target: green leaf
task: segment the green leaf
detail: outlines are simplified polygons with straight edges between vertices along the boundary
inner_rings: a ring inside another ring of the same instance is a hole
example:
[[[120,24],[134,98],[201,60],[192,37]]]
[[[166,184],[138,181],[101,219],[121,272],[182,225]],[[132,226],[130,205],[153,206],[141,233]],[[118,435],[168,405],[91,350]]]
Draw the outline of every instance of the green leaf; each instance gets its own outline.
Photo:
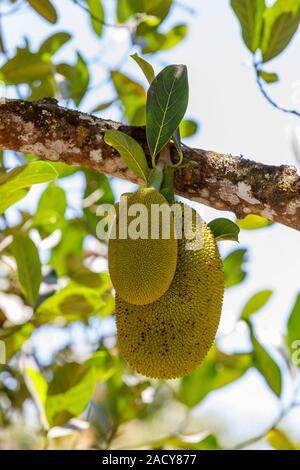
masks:
[[[13,253],[16,260],[18,272],[18,276],[22,289],[32,306],[34,306],[39,294],[39,290],[42,279],[41,265],[37,248],[27,234],[20,234],[14,237],[12,247]]]
[[[23,345],[30,337],[33,331],[33,327],[31,323],[26,323],[23,325],[4,339],[5,345],[5,353],[7,361],[17,353],[19,352]],[[3,334],[7,330],[2,330]]]
[[[95,113],[106,109],[110,107],[116,100],[110,100],[106,102],[104,102],[98,105],[92,109],[91,113]]]
[[[117,9],[116,13],[117,19],[119,23],[123,23],[129,19],[134,13],[128,0],[117,0]]]
[[[20,200],[27,194],[28,188],[35,184],[43,183],[51,181],[57,178],[58,174],[53,165],[47,162],[35,161],[22,166],[17,167],[9,172],[0,176],[0,213],[3,213],[6,209]]]
[[[295,353],[295,344],[293,348],[294,341],[295,342],[296,342],[300,340],[300,292],[297,297],[294,305],[288,319],[287,328],[287,332],[286,343],[288,347],[291,354]],[[299,348],[300,344],[296,343],[295,343]]]
[[[151,84],[155,77],[155,73],[153,68],[151,64],[141,57],[136,53],[135,53],[131,55],[131,56],[140,67],[144,74],[149,84]]]
[[[33,222],[36,227],[40,227],[46,234],[52,233],[54,229],[61,228],[64,224],[64,216],[66,208],[66,198],[65,191],[60,187],[54,184],[50,184],[45,190],[41,196],[38,205],[37,210],[34,216]]]
[[[251,297],[245,305],[241,313],[241,319],[246,320],[247,320],[255,313],[266,305],[273,293],[271,290],[262,290]]]
[[[102,173],[97,172],[92,170],[84,170],[86,184],[83,203],[84,209],[84,219],[92,233],[96,235],[96,230],[97,226],[101,219],[101,217],[97,215],[97,211],[98,205],[103,204],[114,204],[115,200],[114,194],[111,187],[110,182],[106,176]]]
[[[53,165],[49,162],[35,161],[22,166],[17,167],[4,175],[0,176],[0,186],[1,188],[5,186],[5,190],[12,190],[21,189],[29,187],[34,184],[44,183],[51,181],[56,178],[58,174]]]
[[[264,228],[268,226],[272,225],[272,222],[263,217],[253,214],[248,214],[245,218],[236,220],[236,224],[241,228],[239,229],[248,230],[254,230]]]
[[[242,30],[242,35],[245,43],[249,50],[254,53],[260,45],[261,35],[263,24],[263,14],[266,9],[265,0],[231,0],[231,6],[233,10],[238,18],[240,22]]]
[[[57,14],[55,9],[53,5],[50,1],[51,0],[28,0],[28,2],[33,9],[41,16],[54,25],[57,21]]]
[[[40,47],[39,52],[41,54],[45,53],[49,53],[50,55],[54,55],[63,45],[71,39],[71,35],[68,33],[64,32],[60,32],[52,35],[45,40]]]
[[[163,69],[155,78],[149,88],[147,98],[147,112],[146,116],[147,122],[146,129],[148,145],[154,163],[155,156],[164,148],[178,127],[186,111],[188,103],[188,82],[186,66],[180,65],[170,65]]]
[[[109,283],[107,282],[107,278],[106,273],[98,273],[94,272],[87,268],[84,264],[84,260],[77,256],[73,256],[68,258],[67,262],[68,270],[68,274],[71,279],[76,283],[87,287],[96,289],[102,287],[105,283],[109,288]]]
[[[64,288],[50,297],[49,297],[38,307],[36,320],[38,323],[55,322],[59,318],[63,319],[67,322],[71,322],[79,320],[85,322],[90,316],[102,313],[106,306],[102,295],[107,292],[112,287],[108,276],[103,274],[99,288],[91,288],[71,282]]]
[[[31,394],[38,408],[41,419],[43,426],[47,429],[49,425],[46,417],[45,410],[46,402],[47,400],[48,384],[42,373],[40,371],[27,367],[24,371],[25,378],[25,382],[29,391]]]
[[[197,122],[193,120],[189,119],[184,119],[186,120],[182,120],[179,127],[180,128],[180,132],[181,138],[188,138],[194,135],[198,132],[199,126]]]
[[[243,266],[246,261],[246,257],[247,251],[246,249],[239,249],[230,253],[223,261],[224,270],[225,278],[225,287],[228,288],[236,285],[240,283],[244,280],[246,276],[246,272],[244,271]]]
[[[151,0],[147,1],[143,0],[118,0],[117,11],[117,17],[119,22],[123,22],[127,21],[130,17],[139,13],[150,16],[157,17],[160,21],[160,22],[164,20],[168,14],[171,6],[174,0]]]
[[[288,438],[285,433],[284,434],[281,430],[275,429],[271,429],[266,435],[267,439],[269,443],[274,449],[279,450],[297,450],[297,449],[291,442]]]
[[[76,105],[79,105],[83,98],[87,90],[89,82],[89,70],[87,65],[82,55],[77,51],[77,62],[72,66],[68,64],[59,64],[57,67],[57,72],[62,75],[67,79],[67,88],[65,85],[61,86],[61,90],[65,99],[69,98],[73,99]]]
[[[217,350],[215,346],[213,348],[200,366],[193,372],[181,380],[178,394],[181,401],[186,405],[191,408],[195,407],[198,404],[212,391],[221,388],[238,379],[246,372],[251,365],[251,355],[247,354],[233,355],[227,355]]]
[[[16,203],[22,199],[27,195],[28,191],[29,190],[23,189],[12,192],[6,193],[7,192],[1,190],[1,186],[0,188],[0,215],[8,209],[8,208]]]
[[[51,162],[51,164],[55,170],[58,174],[58,178],[63,178],[68,177],[79,171],[78,167],[73,166],[73,167],[63,162]]]
[[[258,341],[255,337],[252,326],[248,323],[250,331],[250,335],[253,347],[253,364],[258,370],[262,375],[273,392],[280,398],[281,393],[282,381],[280,368],[277,364],[269,354]]]
[[[49,385],[40,371],[27,368],[25,370],[25,378],[27,386],[38,406],[43,423],[46,428],[60,425],[65,423],[74,416],[79,416],[86,408],[92,396],[95,387],[98,381],[104,382],[110,378],[114,372],[113,363],[107,353],[103,351],[99,351],[84,363],[80,364],[74,362],[68,363],[55,367],[53,373],[53,377]]]
[[[178,45],[186,36],[188,32],[188,26],[185,24],[178,24],[172,28],[166,33],[163,34],[164,38],[164,40],[160,48],[160,50],[167,50],[172,48]],[[147,39],[147,34],[146,36],[146,41]]]
[[[100,37],[102,34],[103,25],[105,13],[104,15],[104,9],[101,0],[86,0],[87,5],[90,13],[91,22],[94,32]]]
[[[49,54],[33,53],[27,48],[17,48],[15,56],[8,60],[0,69],[0,79],[4,81],[6,85],[16,85],[24,83],[31,84],[38,80],[44,80],[53,74],[53,65]]]
[[[48,77],[47,77],[41,81],[34,82],[30,84],[31,92],[30,96],[29,97],[30,100],[36,100],[43,99],[45,96],[50,97],[55,97],[57,93],[58,89],[58,87],[54,77],[49,75]]]
[[[181,145],[181,139],[180,128],[178,127],[172,136],[172,141],[174,144],[176,148],[177,152],[179,156],[179,159],[175,166],[179,166],[182,164],[183,158],[183,153]]]
[[[179,24],[172,28],[166,33],[161,33],[154,27],[149,29],[149,31],[142,35],[142,39],[145,44],[142,49],[143,54],[154,53],[161,50],[167,50],[172,48],[179,44],[186,36],[188,32],[188,26],[185,24]]]
[[[273,6],[265,10],[264,17],[264,29],[262,41],[262,47],[263,61],[266,62],[272,59],[278,55],[287,47],[297,30],[299,25],[300,17],[300,4],[299,0],[277,0]]]
[[[148,165],[145,154],[142,147],[136,140],[122,132],[113,129],[106,131],[104,138],[105,142],[109,145],[116,149],[119,153],[128,167],[130,169],[138,176],[142,178],[146,183],[149,175],[149,170]]]
[[[270,84],[278,82],[279,78],[278,74],[276,73],[272,73],[261,70],[259,71],[259,75],[266,83]]]
[[[72,256],[76,255],[80,256],[82,254],[83,244],[84,237],[86,236],[87,232],[85,227],[75,221],[68,221],[63,230],[61,239],[58,245],[53,248],[52,251],[49,263],[55,269],[59,277],[66,275],[68,273],[67,262],[68,258]]]
[[[130,78],[126,75],[118,71],[111,71],[111,79],[119,98],[121,102],[124,107],[124,112],[125,116],[130,124],[135,125],[145,125],[146,115],[145,113],[146,109],[146,94],[144,88],[138,83]]]
[[[238,226],[235,223],[228,219],[222,218],[212,220],[208,225],[217,241],[224,240],[238,241],[238,238],[240,230]]]

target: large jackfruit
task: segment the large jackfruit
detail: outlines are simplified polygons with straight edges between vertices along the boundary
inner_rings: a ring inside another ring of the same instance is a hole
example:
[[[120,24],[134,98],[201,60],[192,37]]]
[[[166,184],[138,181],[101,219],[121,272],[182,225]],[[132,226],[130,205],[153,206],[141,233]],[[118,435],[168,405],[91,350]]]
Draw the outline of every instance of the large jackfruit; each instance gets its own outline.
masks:
[[[213,343],[219,322],[221,311],[224,286],[224,280],[222,264],[214,237],[207,225],[203,223],[201,228],[203,239],[202,249],[187,250],[187,241],[184,237],[179,242],[177,269],[172,284],[166,293],[155,302],[144,306],[136,306],[125,302],[117,294],[116,301],[116,317],[120,352],[131,367],[143,375],[154,378],[167,379],[175,378],[188,374],[203,360]],[[199,230],[199,225],[197,229],[193,224],[193,230]]]
[[[154,204],[169,207],[164,196],[152,188],[145,188],[131,194],[126,194],[120,197],[127,200],[127,208],[117,213],[115,238],[110,238],[108,246],[108,257],[109,271],[113,285],[118,295],[124,300],[132,304],[143,305],[153,302],[161,297],[168,289],[173,279],[176,270],[178,247],[178,241],[175,236],[174,216],[171,212],[167,229],[163,233],[161,224],[156,224],[157,232],[157,239],[151,238],[151,229],[154,224],[154,216],[152,217],[151,208]],[[148,213],[137,214],[141,221],[147,216],[148,230],[147,238],[133,239],[129,237],[122,239],[119,230],[121,223],[120,219],[127,215],[127,228],[135,220],[137,215],[128,216],[128,212],[134,204],[142,204]]]

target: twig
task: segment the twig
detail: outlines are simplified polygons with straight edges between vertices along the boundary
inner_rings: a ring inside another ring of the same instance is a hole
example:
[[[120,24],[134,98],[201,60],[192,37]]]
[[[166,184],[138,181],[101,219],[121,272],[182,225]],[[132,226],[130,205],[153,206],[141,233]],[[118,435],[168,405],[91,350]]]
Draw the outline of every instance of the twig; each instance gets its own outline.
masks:
[[[72,2],[83,10],[87,12],[93,20],[106,27],[119,28],[131,29],[132,27],[132,25],[128,24],[108,23],[103,19],[96,16],[90,12],[89,8],[82,4],[81,4],[79,0],[71,0]]]
[[[271,98],[265,89],[263,85],[263,81],[260,75],[261,70],[259,67],[260,63],[255,63],[254,61],[254,65],[256,76],[256,80],[259,88],[262,94],[267,101],[276,109],[282,112],[300,117],[300,111],[294,110],[296,109],[291,109],[284,107],[276,102],[275,100]]]

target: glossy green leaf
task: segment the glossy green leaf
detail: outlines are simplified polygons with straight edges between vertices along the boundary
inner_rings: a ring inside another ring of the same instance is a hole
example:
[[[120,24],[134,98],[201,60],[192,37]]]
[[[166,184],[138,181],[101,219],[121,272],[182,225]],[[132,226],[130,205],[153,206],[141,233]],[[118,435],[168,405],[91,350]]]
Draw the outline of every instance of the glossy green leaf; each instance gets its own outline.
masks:
[[[135,53],[131,55],[131,56],[140,67],[144,74],[149,84],[151,84],[155,77],[155,73],[153,68],[151,64],[141,57],[136,53]]]
[[[188,85],[187,70],[185,66],[181,65],[171,65],[163,69],[156,77],[150,86],[147,97],[147,113],[146,117],[147,121],[146,127],[147,139],[153,161],[155,156],[161,151],[168,142],[178,127],[186,111],[188,100]]]
[[[286,342],[289,349],[291,355],[299,348],[300,344],[300,293],[299,293],[294,304],[288,319],[287,327],[287,331]]]
[[[55,9],[51,1],[49,0],[28,0],[28,2],[33,9],[41,16],[49,22],[53,24],[57,23],[57,14]]]
[[[273,293],[271,290],[263,290],[259,292],[258,292],[251,297],[245,305],[241,313],[241,319],[246,320],[248,320],[252,315],[265,306],[271,297]]]
[[[86,0],[87,5],[90,13],[91,22],[94,32],[99,36],[103,35],[102,34],[103,24],[105,15],[103,6],[101,0]]]
[[[119,153],[128,167],[130,169],[138,176],[147,182],[149,174],[149,170],[147,160],[144,152],[142,147],[136,140],[124,133],[113,129],[106,131],[104,138],[105,142],[109,145],[115,148]]]
[[[211,392],[225,386],[230,383],[240,378],[248,369],[252,363],[250,354],[231,355],[223,354],[214,347],[213,348],[200,366],[193,372],[180,380],[179,397],[182,402],[189,407],[192,408],[198,404]]]
[[[278,82],[279,78],[278,74],[276,73],[272,73],[261,70],[260,72],[259,70],[259,75],[266,83],[270,84]]]
[[[18,277],[23,291],[32,306],[34,306],[39,294],[39,290],[42,279],[41,264],[38,251],[35,245],[27,234],[20,234],[14,237],[12,246],[12,250],[17,263]]]
[[[71,35],[68,33],[64,32],[60,32],[52,35],[45,40],[40,47],[39,52],[40,54],[47,53],[53,55],[65,44],[71,39]]]
[[[236,224],[241,228],[239,229],[248,230],[254,230],[264,228],[268,226],[272,225],[272,222],[263,217],[260,216],[255,214],[248,214],[245,218],[236,220]]]
[[[240,229],[239,228],[235,223],[228,219],[223,218],[219,218],[211,221],[208,225],[217,241],[224,240],[238,241]]]
[[[248,260],[246,258],[247,250],[245,249],[239,249],[234,251],[227,255],[223,261],[224,270],[225,278],[225,287],[227,288],[232,287],[240,283],[244,280],[246,276],[246,272],[243,268],[244,263]]]
[[[199,126],[197,122],[193,120],[189,119],[185,119],[183,120],[182,120],[179,127],[180,129],[180,134],[182,139],[184,138],[188,138],[194,135],[198,132],[199,128]]]
[[[250,335],[253,347],[253,364],[258,370],[260,372],[270,388],[279,398],[281,394],[282,382],[281,372],[279,367],[275,361],[259,342],[255,337],[252,326],[249,324],[250,331]]]
[[[232,8],[239,20],[241,25],[243,38],[246,45],[251,52],[255,52],[260,45],[262,26],[263,28],[263,14],[266,7],[265,0],[231,0],[231,4]]]
[[[262,41],[262,47],[263,61],[266,62],[272,59],[278,55],[287,47],[297,30],[299,25],[300,17],[300,4],[299,0],[277,0],[272,7],[265,10],[264,17],[264,29]]]

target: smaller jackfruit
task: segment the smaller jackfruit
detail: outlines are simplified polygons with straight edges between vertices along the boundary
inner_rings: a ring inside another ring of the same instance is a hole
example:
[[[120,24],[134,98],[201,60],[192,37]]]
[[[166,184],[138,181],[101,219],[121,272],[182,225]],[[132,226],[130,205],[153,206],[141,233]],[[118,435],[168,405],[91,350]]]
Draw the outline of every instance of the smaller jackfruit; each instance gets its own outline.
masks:
[[[159,192],[152,188],[139,189],[136,193],[123,195],[117,211],[117,218],[115,223],[114,238],[109,238],[108,251],[108,257],[109,271],[113,285],[118,295],[126,302],[137,305],[145,305],[153,302],[160,298],[168,289],[174,277],[177,262],[178,242],[175,236],[174,215],[170,212],[167,224],[163,220],[161,214],[157,217],[152,212],[153,205],[169,208],[167,201]],[[145,238],[133,239],[130,230],[132,223],[136,224],[137,219],[139,223],[134,228],[142,227],[146,228]],[[130,211],[135,204],[140,204],[146,210],[133,215]],[[129,233],[123,234],[124,224]],[[156,232],[156,238],[152,238],[153,228]]]
[[[130,366],[138,372],[151,378],[169,379],[178,377],[188,374],[203,360],[213,343],[219,322],[221,311],[224,286],[224,279],[222,263],[214,237],[208,226],[204,222],[201,226],[193,224],[192,231],[202,231],[196,234],[198,240],[203,239],[202,246],[193,243],[184,238],[179,241],[178,259],[176,272],[171,285],[167,292],[155,302],[142,306],[132,305],[122,300],[120,296],[116,295],[116,318],[118,334],[118,343],[121,353]],[[193,222],[196,221],[196,214],[193,210]]]

